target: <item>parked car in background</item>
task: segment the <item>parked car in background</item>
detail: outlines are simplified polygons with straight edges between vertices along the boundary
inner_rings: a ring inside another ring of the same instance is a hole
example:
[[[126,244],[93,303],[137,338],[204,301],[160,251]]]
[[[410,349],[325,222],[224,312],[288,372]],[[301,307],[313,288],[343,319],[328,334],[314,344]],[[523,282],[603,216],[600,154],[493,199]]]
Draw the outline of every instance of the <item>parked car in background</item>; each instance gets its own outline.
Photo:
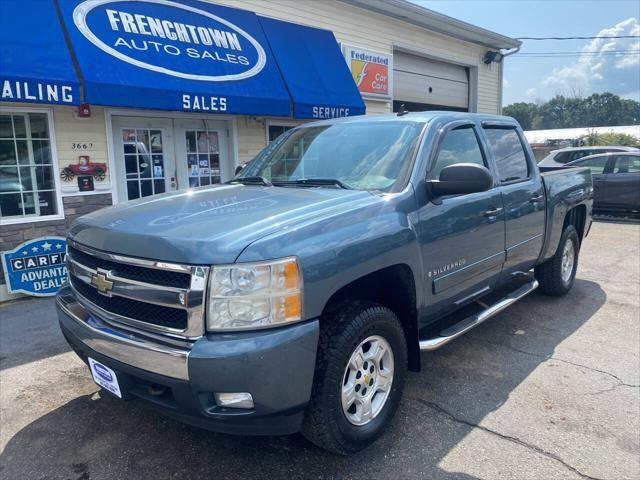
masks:
[[[542,167],[546,167],[561,166],[580,159],[587,156],[610,152],[630,152],[639,151],[637,147],[619,146],[587,146],[583,147],[570,147],[551,151],[548,155],[541,160],[538,165]]]
[[[590,169],[592,174],[594,191],[594,211],[601,212],[611,212],[640,213],[640,151],[636,152],[615,152],[593,155],[568,163],[566,167],[586,167]]]

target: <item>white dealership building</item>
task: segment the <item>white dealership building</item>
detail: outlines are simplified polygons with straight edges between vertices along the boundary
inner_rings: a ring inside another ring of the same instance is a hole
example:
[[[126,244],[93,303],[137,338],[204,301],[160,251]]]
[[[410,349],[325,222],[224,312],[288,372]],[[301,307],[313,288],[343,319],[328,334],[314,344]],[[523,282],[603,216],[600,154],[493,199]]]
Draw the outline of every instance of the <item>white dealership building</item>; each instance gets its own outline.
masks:
[[[63,236],[73,219],[98,208],[149,195],[224,182],[232,177],[237,166],[250,160],[273,139],[295,125],[315,119],[396,112],[402,104],[409,110],[452,110],[500,114],[502,90],[501,54],[519,48],[519,41],[437,13],[404,0],[214,0],[146,0],[138,2],[107,0],[77,0],[73,2],[4,0],[0,17],[0,87],[0,251],[8,251],[28,240],[48,236]],[[0,300],[12,297],[4,283],[0,284]]]

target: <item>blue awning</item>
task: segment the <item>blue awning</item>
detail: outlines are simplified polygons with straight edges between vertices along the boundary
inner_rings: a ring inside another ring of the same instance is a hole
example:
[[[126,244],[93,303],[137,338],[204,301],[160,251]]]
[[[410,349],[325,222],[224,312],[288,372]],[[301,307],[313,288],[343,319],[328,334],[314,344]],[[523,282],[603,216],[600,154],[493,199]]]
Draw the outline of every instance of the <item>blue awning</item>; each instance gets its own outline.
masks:
[[[277,20],[261,17],[260,20],[287,86],[293,102],[293,117],[298,118],[312,118],[317,119],[361,115],[365,113],[365,105],[349,71],[348,67],[332,32]]]
[[[143,0],[139,1],[117,0],[59,0],[62,15],[82,77],[85,101],[89,104],[214,113],[289,116],[291,108],[290,98],[257,17],[254,13],[190,0]]]
[[[80,102],[79,83],[65,41],[63,31],[58,21],[57,13],[53,1],[26,2],[22,0],[1,0],[0,7],[0,101],[75,105]]]

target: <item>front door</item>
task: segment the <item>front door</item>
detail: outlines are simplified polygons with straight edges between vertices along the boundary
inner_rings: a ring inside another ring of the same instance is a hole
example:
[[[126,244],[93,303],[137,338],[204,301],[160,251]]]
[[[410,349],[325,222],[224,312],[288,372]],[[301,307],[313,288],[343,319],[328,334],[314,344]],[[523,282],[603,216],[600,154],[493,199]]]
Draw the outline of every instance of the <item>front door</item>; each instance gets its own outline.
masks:
[[[612,172],[605,175],[606,193],[605,202],[608,202],[612,209],[632,210],[637,212],[640,208],[640,156],[636,154],[630,154],[628,155],[616,155],[611,166],[607,170]],[[594,178],[594,185],[597,183]]]
[[[504,217],[500,190],[497,186],[487,191],[464,195],[454,195],[441,198],[439,202],[428,202],[417,211],[416,228],[421,247],[424,264],[424,275],[426,316],[445,314],[447,309],[455,308],[456,303],[485,292],[499,279],[505,256],[505,242]],[[458,163],[473,163],[489,167],[479,143],[475,126],[465,124],[451,129],[445,133],[426,179],[438,179],[440,171],[446,166]]]
[[[194,187],[205,186],[220,183],[229,179],[233,176],[232,168],[229,164],[228,146],[227,141],[228,135],[227,122],[210,120],[175,119],[176,147],[176,167],[178,183],[183,187]]]
[[[139,117],[113,117],[112,122],[115,156],[116,177],[118,184],[118,201],[126,201],[171,191],[177,189],[173,127],[171,120]]]

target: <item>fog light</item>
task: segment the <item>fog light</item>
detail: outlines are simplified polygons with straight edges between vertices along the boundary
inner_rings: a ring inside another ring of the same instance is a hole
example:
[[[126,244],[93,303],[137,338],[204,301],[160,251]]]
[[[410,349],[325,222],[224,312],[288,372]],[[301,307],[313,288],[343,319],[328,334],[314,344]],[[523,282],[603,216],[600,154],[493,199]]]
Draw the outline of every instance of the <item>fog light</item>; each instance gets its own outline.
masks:
[[[215,393],[215,399],[217,404],[222,407],[233,408],[251,409],[255,407],[253,401],[251,394],[246,392],[238,392],[234,393]]]

